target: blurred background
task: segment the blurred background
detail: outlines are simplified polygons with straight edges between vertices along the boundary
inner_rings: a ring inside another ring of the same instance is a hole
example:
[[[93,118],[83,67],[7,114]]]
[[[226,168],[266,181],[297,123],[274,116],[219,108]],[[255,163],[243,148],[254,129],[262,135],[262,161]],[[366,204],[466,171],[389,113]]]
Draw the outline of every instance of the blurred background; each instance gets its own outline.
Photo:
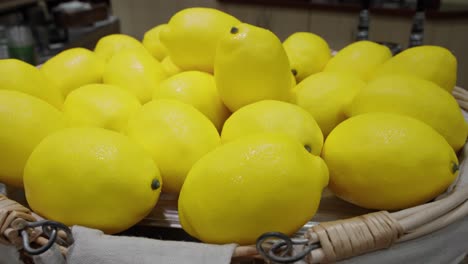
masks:
[[[233,15],[245,22],[270,29],[282,40],[294,32],[308,31],[322,36],[333,49],[337,50],[363,36],[371,40],[386,43],[397,52],[418,41],[426,45],[439,45],[450,49],[458,59],[458,86],[468,87],[468,0],[295,0],[135,0],[131,1],[117,0],[60,1],[56,0],[0,0],[0,58],[18,58],[33,64],[40,64],[62,50],[73,47],[84,47],[92,49],[99,38],[112,33],[121,33],[128,34],[140,39],[146,31],[158,24],[166,23],[173,14],[184,8],[198,6],[217,8]]]

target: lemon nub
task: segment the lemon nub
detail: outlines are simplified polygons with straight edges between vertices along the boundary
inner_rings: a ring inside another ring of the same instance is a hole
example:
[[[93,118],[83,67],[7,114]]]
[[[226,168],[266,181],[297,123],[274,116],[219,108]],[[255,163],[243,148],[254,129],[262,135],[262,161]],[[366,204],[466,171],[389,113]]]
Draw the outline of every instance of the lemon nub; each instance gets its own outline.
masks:
[[[160,188],[161,185],[158,179],[153,179],[151,185],[152,190],[156,190]]]
[[[453,162],[452,163],[452,173],[456,173],[459,169],[459,165],[457,163]]]
[[[235,34],[238,33],[239,29],[236,27],[232,27],[230,31],[231,34]]]

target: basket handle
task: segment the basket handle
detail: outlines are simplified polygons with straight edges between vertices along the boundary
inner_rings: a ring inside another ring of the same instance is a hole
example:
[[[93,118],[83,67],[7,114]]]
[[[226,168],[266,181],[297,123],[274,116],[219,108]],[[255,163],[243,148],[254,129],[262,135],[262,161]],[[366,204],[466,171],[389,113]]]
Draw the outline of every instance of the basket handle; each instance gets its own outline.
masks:
[[[301,255],[304,251],[308,252],[304,259],[308,263],[328,263],[373,251],[390,247],[405,233],[400,224],[386,211],[380,211],[342,220],[320,223],[312,227],[306,232],[304,236],[308,241],[295,255],[289,257],[291,262],[285,261],[282,263],[291,263],[296,256]],[[281,252],[274,252],[272,249],[268,250],[259,250],[260,254],[267,259],[273,259],[278,254],[286,260],[285,254],[291,254],[291,251],[287,252],[293,246],[289,246]],[[257,241],[257,248],[262,248],[265,239]],[[284,239],[284,244],[291,244],[288,240]],[[313,245],[319,245],[318,249]],[[275,242],[277,244],[282,242]]]
[[[66,226],[57,222],[45,220],[37,221],[36,217],[34,217],[29,209],[14,201],[9,199],[5,195],[0,195],[0,243],[13,245],[17,248],[22,250],[30,255],[38,255],[48,250],[54,243],[58,243],[61,251],[64,256],[67,251],[67,247],[73,243],[73,238],[70,229]],[[31,247],[31,244],[35,244],[40,247]],[[36,228],[41,226],[41,229]]]
[[[255,246],[242,246],[235,249],[234,257],[244,256],[257,257],[259,254],[266,259],[275,260],[279,255],[283,261],[279,263],[291,263],[297,260],[297,256],[304,256],[305,263],[331,263],[370,252],[391,247],[394,244],[417,238],[435,231],[444,227],[468,215],[468,202],[464,202],[456,208],[445,215],[431,222],[423,224],[412,230],[404,230],[402,225],[389,213],[385,211],[376,212],[348,219],[321,223],[311,228],[306,232],[305,237],[309,241],[292,251],[292,246],[284,247],[282,251],[266,250],[255,250]],[[290,242],[295,239],[284,239],[274,244],[298,244]],[[262,241],[257,246],[257,248],[262,247],[265,240],[264,235]],[[319,247],[314,247],[314,245],[319,245]]]

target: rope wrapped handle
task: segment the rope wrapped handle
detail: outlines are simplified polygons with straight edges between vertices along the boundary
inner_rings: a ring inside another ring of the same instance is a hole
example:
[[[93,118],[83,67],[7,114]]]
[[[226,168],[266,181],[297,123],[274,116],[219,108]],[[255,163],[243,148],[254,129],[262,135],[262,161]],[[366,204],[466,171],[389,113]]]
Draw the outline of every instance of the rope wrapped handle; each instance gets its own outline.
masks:
[[[6,196],[0,195],[0,243],[14,245],[17,249],[21,249],[29,255],[36,255],[41,254],[57,243],[62,253],[65,254],[68,246],[74,243],[70,228],[60,223],[46,220],[37,221],[36,217],[34,217],[29,209],[14,201],[7,198]],[[34,248],[32,245],[40,246]]]
[[[301,259],[305,260],[309,263],[331,263],[354,256],[381,249],[388,248],[392,245],[404,234],[403,228],[386,210],[342,220],[320,223],[308,229],[304,236],[304,239],[291,239],[284,234],[272,232],[262,235],[257,241],[256,247],[259,254],[266,259],[279,263],[292,263]],[[267,250],[263,247],[267,239],[276,239],[276,242]],[[293,245],[297,246],[293,253]]]
[[[261,257],[279,263],[292,263],[300,259],[304,260],[308,263],[329,263],[374,251],[391,247],[394,243],[400,243],[426,235],[442,228],[468,215],[468,185],[462,186],[455,184],[454,188],[444,197],[432,202],[392,213],[381,211],[342,220],[319,223],[308,229],[303,237],[298,239],[292,239],[283,234],[274,232],[263,234],[257,241],[256,247],[252,246],[241,246],[236,249],[233,257]],[[465,146],[463,155],[468,155],[468,147]],[[464,162],[461,169],[463,172],[468,164]],[[269,240],[275,239],[273,243],[266,244]]]
[[[403,234],[403,228],[387,211],[381,211],[380,212],[372,213],[348,219],[322,223],[312,227],[304,236],[312,242],[320,242],[321,250],[312,251],[308,256],[308,263],[325,262],[332,262],[373,251],[391,247]]]

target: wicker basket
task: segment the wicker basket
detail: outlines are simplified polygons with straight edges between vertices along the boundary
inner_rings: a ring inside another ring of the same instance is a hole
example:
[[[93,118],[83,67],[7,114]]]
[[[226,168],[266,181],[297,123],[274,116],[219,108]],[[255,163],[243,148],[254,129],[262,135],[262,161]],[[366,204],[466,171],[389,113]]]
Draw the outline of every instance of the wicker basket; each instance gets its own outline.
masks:
[[[385,248],[388,248],[395,244],[421,237],[447,226],[458,220],[468,216],[468,144],[459,152],[460,165],[460,172],[458,177],[448,190],[433,201],[422,205],[390,213],[386,211],[372,212],[352,205],[338,199],[331,193],[325,190],[318,214],[296,234],[294,239],[285,238],[278,234],[272,234],[278,239],[269,244],[270,249],[281,249],[284,254],[279,256],[275,254],[274,250],[264,250],[261,243],[257,245],[237,247],[232,258],[252,259],[265,257],[272,258],[276,257],[276,261],[280,262],[284,260],[303,259],[308,263],[324,263],[333,262]],[[40,245],[45,245],[50,241],[41,234],[36,232],[33,228],[25,229],[29,223],[37,220],[30,210],[12,200],[8,200],[5,196],[0,196],[0,243],[12,244],[21,250],[25,238]],[[170,227],[180,228],[177,215],[176,197],[162,196],[154,211],[138,225],[147,226]],[[468,92],[456,86],[453,93],[462,109],[468,110]],[[58,237],[66,238],[67,234],[57,231]],[[66,253],[66,247],[61,247],[62,251]],[[464,112],[466,120],[468,115]],[[55,226],[51,229],[57,230]]]

